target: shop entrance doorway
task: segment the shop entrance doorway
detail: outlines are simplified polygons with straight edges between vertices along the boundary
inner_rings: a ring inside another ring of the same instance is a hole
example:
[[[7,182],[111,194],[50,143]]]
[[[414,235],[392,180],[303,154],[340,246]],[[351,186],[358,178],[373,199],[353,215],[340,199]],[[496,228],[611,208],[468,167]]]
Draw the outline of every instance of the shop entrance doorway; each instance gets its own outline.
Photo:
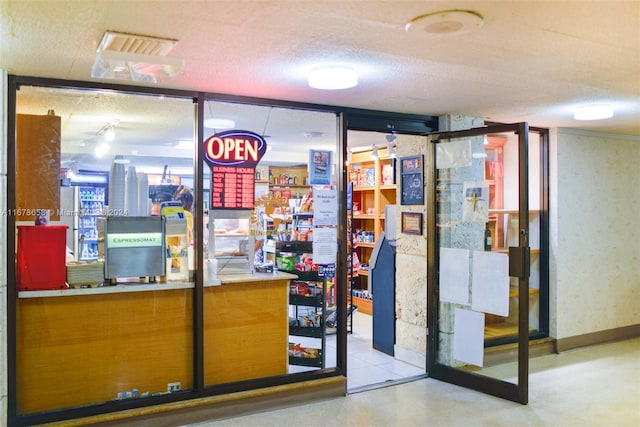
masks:
[[[414,316],[408,323],[398,318],[416,284],[397,280],[396,246],[400,233],[399,224],[400,212],[398,208],[401,203],[398,162],[399,158],[413,153],[413,149],[424,150],[427,144],[425,134],[432,130],[425,122],[410,128],[379,126],[375,129],[367,128],[373,121],[347,121],[349,130],[347,134],[347,267],[349,274],[347,285],[347,304],[353,312],[347,319],[347,391],[351,393],[426,377],[425,349],[419,350],[420,343],[404,334],[408,328],[418,328],[419,316]],[[422,264],[426,266],[426,241],[423,235],[413,237],[422,241]],[[418,305],[423,304],[419,310],[423,315],[426,310],[426,295]],[[426,288],[426,275],[422,274],[424,284],[420,287],[424,295]],[[413,206],[414,210],[424,211],[423,206]],[[406,309],[406,317],[414,309]],[[419,126],[422,134],[416,134]]]

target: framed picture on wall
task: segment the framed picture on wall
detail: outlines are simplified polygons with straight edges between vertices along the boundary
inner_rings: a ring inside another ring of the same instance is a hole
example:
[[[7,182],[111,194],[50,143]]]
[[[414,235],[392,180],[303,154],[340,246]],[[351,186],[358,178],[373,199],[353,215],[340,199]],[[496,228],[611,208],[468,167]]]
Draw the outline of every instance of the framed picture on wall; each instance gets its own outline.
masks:
[[[423,224],[423,217],[422,213],[401,212],[401,231],[406,234],[422,235],[423,231],[422,222]]]
[[[400,174],[401,196],[401,205],[420,205],[424,204],[424,191],[423,168],[423,155],[415,155],[417,156],[404,157],[400,158]]]

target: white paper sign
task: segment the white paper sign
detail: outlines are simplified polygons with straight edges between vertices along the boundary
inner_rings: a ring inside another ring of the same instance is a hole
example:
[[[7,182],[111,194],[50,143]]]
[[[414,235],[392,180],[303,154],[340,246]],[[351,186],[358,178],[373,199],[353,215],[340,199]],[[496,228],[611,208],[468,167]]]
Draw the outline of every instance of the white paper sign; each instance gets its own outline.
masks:
[[[499,253],[477,251],[473,251],[473,258],[472,283],[472,309],[474,310],[501,316],[508,316],[509,306],[509,270],[508,255]]]
[[[336,262],[337,248],[337,228],[328,227],[326,228],[314,228],[313,237],[313,260],[314,264],[330,264]]]
[[[439,169],[450,168],[467,167],[472,165],[472,158],[471,141],[467,140],[462,141],[456,141],[448,143],[440,143],[436,144],[436,168]]]
[[[313,191],[314,207],[314,224],[317,226],[337,226],[338,198],[338,194],[336,189],[319,189]]]
[[[469,257],[470,251],[465,249],[444,248],[440,248],[439,269],[440,278],[439,282],[440,288],[440,300],[444,302],[456,303],[457,304],[469,305]]]
[[[483,366],[484,344],[484,314],[474,311],[457,308],[455,314],[453,348],[453,356],[456,360],[481,367]]]

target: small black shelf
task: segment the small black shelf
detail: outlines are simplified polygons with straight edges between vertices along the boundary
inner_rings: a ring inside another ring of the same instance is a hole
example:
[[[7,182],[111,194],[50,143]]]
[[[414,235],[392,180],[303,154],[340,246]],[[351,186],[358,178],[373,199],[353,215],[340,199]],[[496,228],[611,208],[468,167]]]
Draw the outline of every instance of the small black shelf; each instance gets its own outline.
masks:
[[[281,241],[276,241],[276,252],[283,252],[306,253],[313,253],[313,242],[309,241],[300,241],[296,240],[288,241]]]
[[[323,332],[322,327],[313,327],[293,326],[289,326],[289,335],[301,336],[305,337],[318,338],[322,338],[322,334]]]
[[[292,305],[304,306],[315,307],[323,307],[322,295],[312,296],[306,296],[293,294],[289,294],[289,304]]]
[[[289,356],[289,364],[302,366],[315,367],[322,367],[323,363],[322,357],[321,353],[318,357],[314,358],[297,357],[293,356]]]
[[[319,280],[317,271],[309,271],[287,270],[278,270],[281,271],[298,276],[298,279],[294,279],[294,280],[303,281],[317,281]]]

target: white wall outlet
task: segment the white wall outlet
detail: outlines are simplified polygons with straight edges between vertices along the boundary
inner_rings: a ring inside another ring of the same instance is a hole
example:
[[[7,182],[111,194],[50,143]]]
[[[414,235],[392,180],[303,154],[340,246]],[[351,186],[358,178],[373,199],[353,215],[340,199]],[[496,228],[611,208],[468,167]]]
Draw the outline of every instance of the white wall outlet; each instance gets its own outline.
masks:
[[[181,389],[181,383],[179,382],[171,382],[173,383],[168,383],[167,390],[169,393],[174,392],[180,391]]]

